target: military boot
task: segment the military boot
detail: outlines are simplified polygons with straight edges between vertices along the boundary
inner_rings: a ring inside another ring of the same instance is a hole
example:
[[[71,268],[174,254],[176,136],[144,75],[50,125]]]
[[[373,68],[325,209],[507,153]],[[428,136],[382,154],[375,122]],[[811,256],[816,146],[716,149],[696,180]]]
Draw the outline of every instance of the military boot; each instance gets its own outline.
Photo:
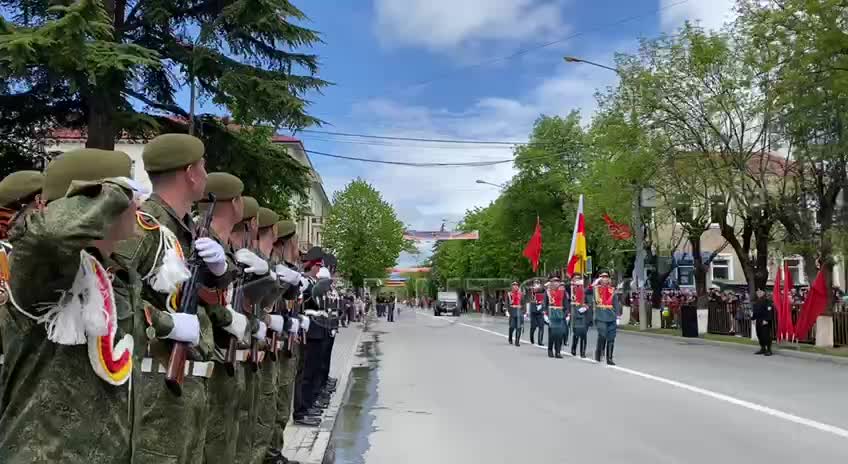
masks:
[[[577,357],[577,348],[578,340],[576,335],[575,335],[572,340],[571,353],[573,357]]]
[[[581,358],[586,358],[586,352],[587,340],[584,336],[580,341],[580,354]]]
[[[595,356],[595,360],[596,362],[600,362],[602,357],[603,352],[605,349],[606,340],[603,338],[599,337],[597,342],[596,345]]]
[[[515,346],[520,346],[520,343],[521,331],[519,328],[517,331],[516,329]]]
[[[607,360],[606,360],[608,365],[614,366],[616,365],[613,359],[614,341],[608,341],[606,347],[606,356]]]

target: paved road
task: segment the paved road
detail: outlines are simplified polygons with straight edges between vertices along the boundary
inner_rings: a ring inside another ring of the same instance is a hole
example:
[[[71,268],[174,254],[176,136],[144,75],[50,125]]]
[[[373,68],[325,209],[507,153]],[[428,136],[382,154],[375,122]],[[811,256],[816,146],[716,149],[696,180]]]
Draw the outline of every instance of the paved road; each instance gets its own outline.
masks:
[[[505,319],[464,315],[459,318],[439,318],[406,309],[392,323],[377,322],[370,328],[378,337],[375,390],[366,408],[371,426],[363,434],[367,450],[361,460],[369,464],[394,463],[603,463],[765,463],[842,462],[848,454],[848,367],[781,356],[765,358],[740,350],[618,333],[615,369],[569,357],[559,360],[547,358],[546,351],[524,343],[520,348],[507,345]],[[595,345],[592,332],[589,347]]]

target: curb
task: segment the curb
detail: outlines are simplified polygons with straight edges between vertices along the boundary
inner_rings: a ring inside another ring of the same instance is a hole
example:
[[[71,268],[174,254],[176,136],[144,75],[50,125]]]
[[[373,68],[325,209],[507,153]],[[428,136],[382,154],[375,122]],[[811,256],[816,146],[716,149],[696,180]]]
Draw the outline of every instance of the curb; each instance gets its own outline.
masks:
[[[296,436],[287,436],[286,443],[296,442],[296,444],[287,444],[284,448],[283,452],[288,458],[304,464],[321,464],[324,460],[325,455],[330,444],[332,434],[339,411],[347,396],[347,392],[350,381],[350,375],[361,341],[363,329],[358,329],[356,337],[353,341],[351,350],[342,368],[338,373],[338,383],[336,392],[332,397],[331,401],[322,418],[322,423],[316,428],[300,428]]]
[[[665,339],[672,340],[681,340],[691,344],[702,345],[709,345],[744,350],[749,351],[758,345],[751,345],[698,338],[688,338],[679,336],[653,333],[649,333],[633,330],[619,330],[619,334],[627,334],[639,336]],[[821,362],[828,362],[843,365],[848,365],[848,357],[833,356],[824,354],[803,352],[792,349],[774,345],[776,355]]]

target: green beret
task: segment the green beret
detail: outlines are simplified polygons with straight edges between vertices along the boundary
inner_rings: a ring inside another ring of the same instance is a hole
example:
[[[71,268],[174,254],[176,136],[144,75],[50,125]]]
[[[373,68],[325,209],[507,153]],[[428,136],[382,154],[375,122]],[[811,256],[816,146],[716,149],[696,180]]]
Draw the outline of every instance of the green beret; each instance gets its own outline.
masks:
[[[258,201],[254,198],[249,196],[243,196],[243,202],[244,204],[242,222],[253,218],[257,216],[259,209]]]
[[[194,163],[202,158],[205,152],[204,144],[200,139],[186,134],[164,134],[155,138],[145,145],[143,152],[143,161],[145,170],[149,173],[156,173],[169,171],[185,167]]]
[[[275,225],[279,219],[279,215],[272,210],[264,207],[260,207],[258,212],[258,216],[259,228],[270,227]]]
[[[277,222],[277,239],[281,239],[290,237],[295,233],[296,229],[296,225],[293,221],[287,220],[284,220]]]
[[[44,176],[41,172],[32,170],[16,171],[4,178],[0,183],[0,206],[6,207],[13,203],[27,198],[39,193],[42,189]]]
[[[125,177],[130,178],[132,174],[132,163],[130,157],[123,152],[84,148],[69,151],[60,155],[48,164],[44,177],[43,198],[48,202],[65,196],[72,181],[94,181],[114,177]]]
[[[216,172],[208,174],[206,189],[204,195],[204,202],[210,193],[215,195],[217,201],[224,201],[233,199],[242,195],[244,188],[243,182],[237,177],[231,174],[222,172]]]

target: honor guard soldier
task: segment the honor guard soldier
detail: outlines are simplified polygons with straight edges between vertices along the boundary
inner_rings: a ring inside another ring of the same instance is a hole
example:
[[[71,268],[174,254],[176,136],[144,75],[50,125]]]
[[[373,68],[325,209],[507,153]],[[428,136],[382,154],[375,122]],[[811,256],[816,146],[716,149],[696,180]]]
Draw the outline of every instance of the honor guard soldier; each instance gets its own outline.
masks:
[[[578,275],[573,277],[571,281],[571,326],[573,334],[571,354],[576,357],[578,348],[582,359],[586,357],[587,334],[590,320],[589,319],[588,307],[586,303],[584,282],[582,277]]]
[[[304,280],[301,305],[303,312],[302,324],[305,339],[303,349],[303,369],[299,374],[300,380],[296,388],[293,420],[297,425],[314,426],[320,425],[323,412],[315,403],[317,393],[323,341],[326,333],[327,317],[321,315],[319,303],[313,295],[313,291],[318,279],[318,275],[323,264],[324,252],[320,247],[311,247],[303,257]]]
[[[513,344],[513,334],[515,334],[514,346],[520,346],[520,339],[524,321],[524,314],[522,302],[523,300],[523,295],[518,282],[513,282],[512,287],[508,295],[509,303],[509,335],[508,340],[510,344]]]
[[[213,331],[214,350],[212,359],[215,366],[208,381],[209,417],[204,450],[205,464],[232,463],[235,459],[238,431],[239,398],[244,394],[245,386],[243,367],[241,363],[228,360],[227,355],[231,342],[246,341],[247,317],[233,310],[229,303],[232,293],[232,289],[201,288],[200,296],[212,323]],[[227,251],[228,273],[234,273],[226,280],[234,280],[238,271],[232,251],[228,244],[233,228],[243,217],[244,203],[242,195],[244,187],[243,182],[232,174],[217,172],[208,175],[204,199],[214,194],[215,202],[213,210],[209,211],[212,206],[208,201],[201,201],[198,206],[199,215],[212,214],[210,236]]]
[[[12,247],[8,240],[11,229],[24,220],[26,216],[36,205],[43,183],[43,174],[38,171],[26,170],[12,173],[0,181],[0,305],[6,304],[8,300],[6,289],[10,276],[9,263]],[[3,332],[6,326],[5,319],[5,311],[0,310],[0,404],[3,400],[2,388],[4,383],[3,372]]]
[[[274,244],[273,260],[276,264],[274,268],[279,279],[292,285],[293,294],[285,293],[280,304],[285,320],[285,329],[287,337],[283,339],[282,353],[279,359],[279,386],[277,393],[275,426],[269,455],[266,459],[266,463],[277,464],[294,463],[280,454],[284,446],[284,433],[291,415],[295,383],[300,355],[300,318],[297,301],[300,293],[300,273],[295,269],[300,257],[297,247],[296,223],[289,220],[278,221],[276,226],[277,238]]]
[[[534,279],[532,288],[528,292],[528,296],[527,300],[530,307],[530,323],[531,321],[530,338],[531,344],[535,342],[534,334],[538,328],[538,337],[537,344],[544,347],[544,333],[545,327],[544,312],[545,290],[539,279]]]
[[[330,397],[335,391],[337,379],[329,376],[331,365],[332,353],[334,346],[335,338],[338,332],[340,323],[338,300],[338,294],[335,288],[334,277],[337,267],[337,258],[332,253],[325,253],[324,268],[330,273],[325,277],[330,279],[330,289],[325,300],[330,303],[324,306],[327,308],[329,320],[329,329],[328,333],[329,337],[325,339],[325,344],[323,352],[320,387],[318,399],[321,403],[329,403]],[[392,320],[393,322],[394,302],[393,297],[391,303]]]
[[[565,290],[560,284],[560,279],[554,276],[550,281],[550,285],[546,293],[546,298],[545,305],[548,312],[547,316],[550,327],[549,331],[548,352],[548,357],[562,358],[561,351],[564,337],[567,329],[565,311]]]
[[[10,265],[14,271],[6,285],[8,304],[3,307],[5,355],[4,400],[0,414],[0,463],[36,463],[99,464],[131,462],[133,421],[130,382],[136,359],[132,331],[142,301],[131,289],[139,287],[139,278],[113,251],[117,242],[133,235],[141,188],[131,180],[131,159],[122,152],[87,149],[69,151],[52,160],[46,169],[42,200],[48,203],[30,212],[10,233],[9,240],[14,249]]]
[[[611,283],[608,272],[601,272],[598,279],[593,283],[594,303],[594,315],[598,336],[595,353],[595,359],[598,363],[605,354],[607,365],[615,365],[613,358],[614,345],[617,329],[617,316],[613,304],[614,288]]]
[[[192,205],[203,197],[207,180],[203,143],[195,137],[183,134],[165,134],[154,138],[143,148],[143,162],[153,187],[153,193],[141,207],[136,235],[118,246],[118,254],[130,263],[143,278],[144,323],[136,325],[135,337],[148,343],[141,364],[141,380],[132,387],[141,395],[138,403],[140,418],[134,429],[133,463],[161,463],[164,459],[175,464],[195,463],[202,458],[209,413],[207,382],[215,366],[210,360],[214,346],[211,322],[204,307],[197,303],[195,291],[202,285],[208,288],[227,288],[228,265],[224,248],[197,228],[191,215]],[[196,257],[201,263],[189,262],[188,256]],[[183,288],[190,282],[195,290]]]

